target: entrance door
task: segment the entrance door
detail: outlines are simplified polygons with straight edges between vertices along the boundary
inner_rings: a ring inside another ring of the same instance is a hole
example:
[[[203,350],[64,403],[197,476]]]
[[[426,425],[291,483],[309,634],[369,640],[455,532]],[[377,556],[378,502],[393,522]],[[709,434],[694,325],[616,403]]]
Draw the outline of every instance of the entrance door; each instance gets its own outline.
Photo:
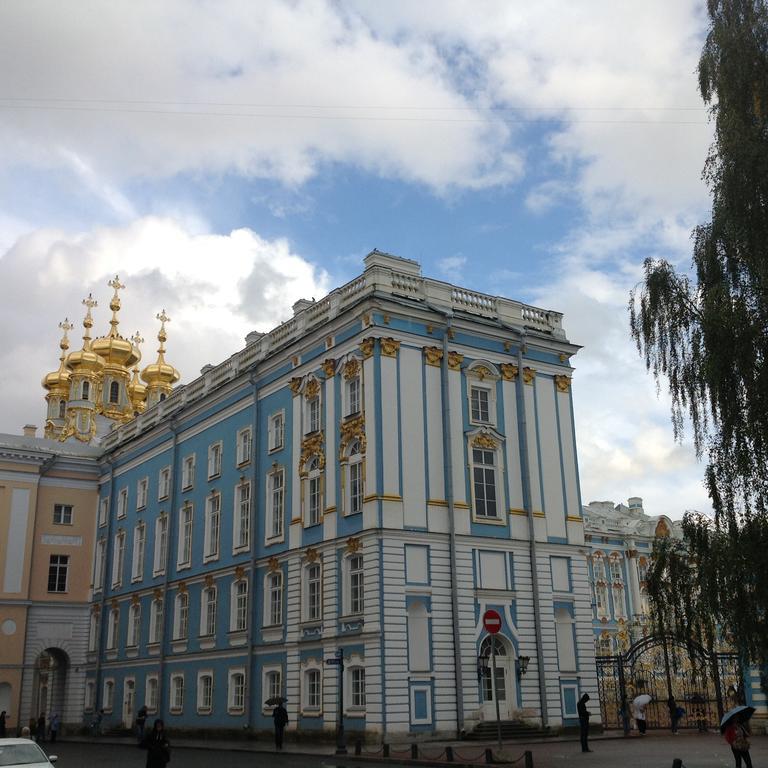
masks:
[[[123,709],[123,726],[128,729],[132,729],[134,724],[135,689],[135,681],[129,678],[125,680],[124,686]]]
[[[516,704],[516,695],[512,665],[513,660],[509,653],[506,642],[497,635],[495,639],[496,667],[496,673],[495,678],[492,671],[491,646],[491,637],[487,637],[480,646],[480,656],[484,659],[481,680],[482,708],[485,719],[496,719],[496,699],[499,703],[499,714],[501,719],[509,719]],[[487,667],[484,665],[487,657]]]

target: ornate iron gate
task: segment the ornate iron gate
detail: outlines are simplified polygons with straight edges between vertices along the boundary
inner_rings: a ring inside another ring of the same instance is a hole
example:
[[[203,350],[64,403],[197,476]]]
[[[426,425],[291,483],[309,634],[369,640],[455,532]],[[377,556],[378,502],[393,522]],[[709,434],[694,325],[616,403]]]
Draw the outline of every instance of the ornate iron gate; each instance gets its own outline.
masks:
[[[610,730],[623,728],[622,703],[625,699],[629,705],[637,695],[646,694],[652,696],[652,701],[645,709],[648,728],[671,728],[667,702],[670,695],[674,696],[677,705],[686,711],[679,724],[681,728],[697,728],[702,730],[717,727],[724,711],[740,702],[743,689],[741,669],[737,656],[731,653],[710,653],[696,643],[683,643],[670,636],[656,636],[646,637],[634,644],[626,653],[615,656],[601,656],[596,658],[602,725]]]

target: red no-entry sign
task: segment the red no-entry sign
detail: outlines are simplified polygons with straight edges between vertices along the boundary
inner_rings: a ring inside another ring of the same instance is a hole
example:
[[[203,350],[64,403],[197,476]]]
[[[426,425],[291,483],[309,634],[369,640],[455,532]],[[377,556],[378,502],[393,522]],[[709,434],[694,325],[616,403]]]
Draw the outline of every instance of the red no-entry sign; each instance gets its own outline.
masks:
[[[496,610],[490,609],[483,614],[483,625],[487,632],[494,635],[500,631],[502,622],[500,614]]]

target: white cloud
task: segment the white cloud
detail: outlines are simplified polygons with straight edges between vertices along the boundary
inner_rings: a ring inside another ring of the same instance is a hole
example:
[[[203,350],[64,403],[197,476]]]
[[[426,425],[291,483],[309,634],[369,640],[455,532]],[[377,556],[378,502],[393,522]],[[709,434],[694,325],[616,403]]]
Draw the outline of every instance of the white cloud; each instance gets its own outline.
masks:
[[[438,261],[438,267],[443,278],[451,282],[461,284],[464,279],[464,268],[467,262],[467,257],[460,254],[444,257]]]
[[[181,371],[183,383],[196,377],[202,364],[219,362],[244,346],[244,335],[253,329],[267,331],[291,315],[291,304],[299,298],[324,295],[329,288],[327,274],[293,252],[287,240],[265,240],[249,229],[237,229],[228,235],[190,234],[170,219],[145,217],[123,227],[104,228],[81,234],[42,229],[21,237],[0,259],[0,327],[16,329],[0,349],[0,387],[3,392],[0,414],[0,431],[16,433],[24,422],[41,424],[44,413],[44,390],[34,387],[44,373],[57,367],[59,333],[56,324],[66,316],[76,325],[71,335],[71,349],[79,348],[84,310],[80,300],[90,291],[100,303],[94,314],[94,332],[100,336],[108,330],[110,289],[105,284],[116,271],[127,288],[123,293],[119,332],[128,337],[139,328],[145,338],[142,366],[155,359],[157,324],[155,316],[163,307],[172,318],[168,328],[167,359]]]

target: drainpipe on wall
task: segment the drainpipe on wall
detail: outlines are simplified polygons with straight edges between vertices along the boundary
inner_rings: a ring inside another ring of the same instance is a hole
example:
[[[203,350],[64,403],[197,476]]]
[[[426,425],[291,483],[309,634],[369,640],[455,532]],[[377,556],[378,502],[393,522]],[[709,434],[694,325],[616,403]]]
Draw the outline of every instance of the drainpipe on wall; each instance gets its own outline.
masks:
[[[173,621],[173,611],[168,610],[168,603],[167,599],[171,565],[171,554],[174,549],[171,545],[172,531],[177,530],[175,515],[177,495],[178,459],[177,455],[178,439],[178,422],[172,417],[168,423],[173,436],[171,471],[171,492],[168,515],[168,527],[166,537],[166,557],[165,568],[162,586],[162,600],[163,620],[161,624],[160,647],[160,655],[158,663],[158,691],[157,712],[159,716],[163,716],[164,690],[164,671],[166,652],[166,629],[169,623]],[[153,594],[150,604],[150,615],[151,613],[151,605],[155,598]]]
[[[252,650],[253,638],[253,626],[256,589],[256,571],[257,549],[259,539],[257,527],[258,519],[257,509],[260,497],[258,491],[258,467],[260,455],[258,433],[258,390],[256,384],[256,371],[251,371],[249,378],[253,391],[254,404],[253,413],[251,459],[252,463],[251,518],[250,537],[251,549],[246,636],[247,662],[245,666],[245,724],[249,731],[253,725],[251,700],[256,687],[252,685],[254,657]]]
[[[524,506],[528,523],[530,568],[531,572],[534,614],[534,623],[541,708],[542,728],[548,727],[548,716],[546,700],[546,684],[543,655],[541,610],[540,606],[536,543],[532,501],[527,422],[524,396],[523,359],[523,349],[526,345],[526,336],[524,330],[520,335],[520,341],[517,354],[518,374],[517,401],[518,416],[522,441],[522,478]]]

